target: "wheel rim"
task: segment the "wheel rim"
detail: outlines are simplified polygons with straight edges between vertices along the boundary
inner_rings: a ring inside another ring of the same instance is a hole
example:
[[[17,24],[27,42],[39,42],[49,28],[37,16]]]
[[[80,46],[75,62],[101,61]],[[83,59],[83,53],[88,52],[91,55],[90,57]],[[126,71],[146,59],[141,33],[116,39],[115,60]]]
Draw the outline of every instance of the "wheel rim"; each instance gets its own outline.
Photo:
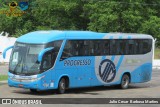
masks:
[[[65,92],[66,88],[66,82],[64,78],[62,78],[59,83],[58,91],[61,95],[62,94]]]
[[[122,86],[126,87],[127,85],[128,87],[129,80],[128,82],[128,78],[123,78],[122,82]]]
[[[63,81],[61,84],[61,89],[63,89],[64,91],[65,87],[65,83]]]

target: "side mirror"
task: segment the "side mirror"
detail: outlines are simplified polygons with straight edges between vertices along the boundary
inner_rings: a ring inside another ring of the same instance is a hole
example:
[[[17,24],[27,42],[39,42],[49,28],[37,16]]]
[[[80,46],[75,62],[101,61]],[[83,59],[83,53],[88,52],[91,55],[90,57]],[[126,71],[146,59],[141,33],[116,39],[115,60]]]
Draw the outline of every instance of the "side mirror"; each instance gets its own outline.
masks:
[[[47,48],[41,51],[38,55],[38,62],[41,62],[44,54],[49,51],[55,49],[52,47],[48,48]]]
[[[6,57],[6,52],[14,47],[15,46],[9,46],[11,47],[7,47],[3,52],[3,59],[7,58]]]

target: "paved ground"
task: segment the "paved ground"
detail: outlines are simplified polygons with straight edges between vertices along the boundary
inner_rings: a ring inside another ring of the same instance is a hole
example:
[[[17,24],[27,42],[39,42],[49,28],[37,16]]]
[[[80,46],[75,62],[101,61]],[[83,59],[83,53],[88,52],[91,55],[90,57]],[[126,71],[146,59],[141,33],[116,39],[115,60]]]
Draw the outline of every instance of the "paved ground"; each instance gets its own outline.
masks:
[[[66,93],[61,95],[56,93],[55,91],[46,91],[35,94],[31,93],[30,92],[29,90],[13,88],[7,87],[9,86],[5,83],[0,83],[0,98],[160,98],[160,70],[156,69],[154,69],[153,72],[152,79],[150,82],[138,84],[131,84],[129,89],[125,90],[118,89],[115,87],[98,87],[75,89],[71,89],[66,92]],[[109,105],[107,106],[113,107],[118,106],[122,106],[124,107],[129,105]],[[142,107],[146,106],[150,107],[151,105],[146,105],[140,104],[142,105],[137,105]],[[104,106],[106,107],[106,105],[86,105],[89,106]],[[1,70],[8,70],[4,67],[0,67]],[[154,107],[159,107],[160,105],[152,105]],[[48,107],[52,106],[53,107],[53,105],[44,105]],[[67,106],[75,106],[73,105],[64,105]],[[78,106],[85,106],[83,105],[75,105]],[[58,106],[64,106],[62,105],[55,105]],[[134,105],[130,105],[131,106],[136,106]],[[39,105],[38,107],[40,107]]]

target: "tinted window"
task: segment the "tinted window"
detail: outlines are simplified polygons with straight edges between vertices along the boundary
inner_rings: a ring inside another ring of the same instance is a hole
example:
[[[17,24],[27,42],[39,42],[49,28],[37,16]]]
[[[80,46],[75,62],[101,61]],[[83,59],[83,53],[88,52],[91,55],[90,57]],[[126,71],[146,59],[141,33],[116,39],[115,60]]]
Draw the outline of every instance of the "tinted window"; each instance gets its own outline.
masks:
[[[112,39],[111,41],[110,39],[110,54],[113,55],[117,55],[118,54],[118,50],[116,49],[118,48],[117,45],[118,47],[117,40]]]
[[[135,44],[135,40],[128,40],[127,43],[127,50],[126,54],[128,55],[135,54],[135,46],[136,48]]]
[[[57,41],[54,41],[48,44],[47,43],[47,47],[54,47],[54,49],[50,51],[45,53],[43,57],[42,64],[41,66],[42,72],[47,70],[53,67],[54,64],[58,53],[61,46],[62,42],[61,40]]]
[[[102,39],[100,40],[69,40],[67,41],[62,54],[62,58],[67,58],[73,56],[95,56],[112,55],[127,55],[144,54],[150,52],[152,47],[152,40],[150,39],[112,39],[108,40]]]
[[[54,41],[53,44],[54,49],[56,53],[58,53],[62,43],[61,39],[60,41]]]
[[[127,40],[119,40],[118,45],[118,53],[117,51],[118,55],[127,54]]]
[[[53,59],[51,52],[49,52],[45,53],[45,54],[42,61],[42,68],[41,69],[45,71],[46,70],[50,69],[53,65],[53,62],[52,57]]]
[[[100,48],[101,50],[101,55],[109,55],[110,49],[110,44],[109,40],[104,40],[102,41],[101,42]],[[95,43],[95,45],[96,45],[96,44]]]
[[[142,52],[143,54],[148,52],[151,51],[152,41],[150,40],[143,40],[142,45],[143,51]]]
[[[109,40],[71,40],[67,41],[62,54],[62,58],[65,58],[73,56],[96,56],[105,55],[109,55]]]

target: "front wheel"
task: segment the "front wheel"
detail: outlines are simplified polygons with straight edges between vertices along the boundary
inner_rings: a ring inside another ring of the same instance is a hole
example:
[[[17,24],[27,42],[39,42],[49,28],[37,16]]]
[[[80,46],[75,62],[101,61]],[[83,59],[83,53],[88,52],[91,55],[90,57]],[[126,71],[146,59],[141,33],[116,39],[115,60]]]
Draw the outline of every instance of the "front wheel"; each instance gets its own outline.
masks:
[[[63,77],[59,82],[58,89],[58,93],[61,94],[65,93],[66,87],[66,81]]]
[[[127,89],[129,87],[130,79],[128,75],[126,74],[124,74],[121,81],[120,88],[123,89]]]
[[[39,92],[35,89],[30,89],[30,92],[35,93]]]

